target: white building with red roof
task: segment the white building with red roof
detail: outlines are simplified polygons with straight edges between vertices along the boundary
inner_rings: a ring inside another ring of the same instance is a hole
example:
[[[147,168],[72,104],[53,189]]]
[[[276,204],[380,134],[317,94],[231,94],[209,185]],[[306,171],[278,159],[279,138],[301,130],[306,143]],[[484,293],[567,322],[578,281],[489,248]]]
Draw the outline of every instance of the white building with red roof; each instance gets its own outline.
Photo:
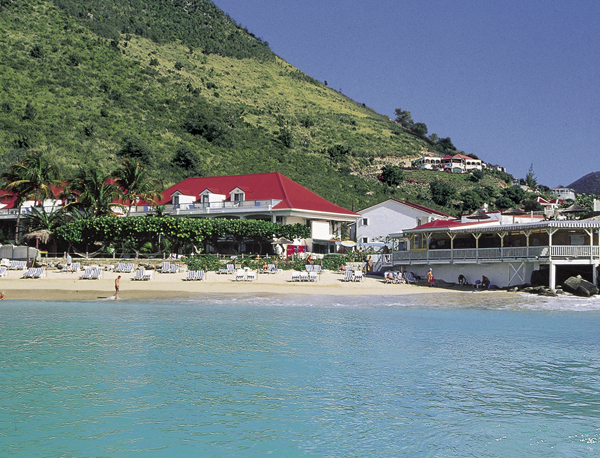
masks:
[[[440,219],[444,220],[453,219],[452,216],[424,206],[391,198],[384,201],[358,211],[360,218],[352,229],[351,234],[351,238],[356,237],[357,242],[367,245],[372,242],[381,242],[387,240],[390,234],[394,233]]]
[[[231,218],[264,220],[284,224],[301,224],[311,226],[311,238],[299,242],[308,252],[327,253],[335,251],[335,241],[340,239],[342,223],[356,223],[360,215],[330,202],[281,174],[276,172],[259,174],[188,178],[162,192],[163,197],[159,204],[166,206],[166,212],[174,216],[180,216],[206,218]],[[138,205],[130,215],[134,216],[150,209]]]
[[[460,154],[453,155],[447,155],[441,160],[443,168],[455,173],[460,173],[467,172],[475,170],[482,170],[482,160],[472,158],[472,157]]]

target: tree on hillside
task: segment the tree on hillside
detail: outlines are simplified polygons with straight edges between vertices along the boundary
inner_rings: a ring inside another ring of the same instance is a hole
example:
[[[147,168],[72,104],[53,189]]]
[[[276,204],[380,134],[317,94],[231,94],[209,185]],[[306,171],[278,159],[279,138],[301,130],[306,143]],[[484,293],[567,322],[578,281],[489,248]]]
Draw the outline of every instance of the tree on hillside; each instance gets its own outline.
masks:
[[[432,200],[438,205],[445,207],[450,207],[452,203],[452,200],[456,194],[456,188],[449,183],[444,182],[442,181],[436,180],[431,182],[430,183],[430,189],[432,196]]]
[[[403,180],[404,176],[402,171],[399,166],[385,165],[382,170],[382,172],[380,176],[380,180],[384,182],[389,186],[396,186],[400,184]]]
[[[525,179],[525,183],[530,189],[534,189],[535,188],[537,184],[537,180],[534,173],[533,167],[533,163],[532,163],[526,175]]]
[[[406,110],[402,110],[401,108],[396,108],[395,110],[396,118],[396,122],[397,122],[404,127],[408,129],[412,129],[414,123],[410,112]]]
[[[113,176],[117,184],[120,188],[120,192],[124,201],[129,201],[128,206],[128,215],[130,214],[133,203],[140,199],[154,205],[161,199],[160,184],[157,180],[149,177],[145,168],[139,162],[135,162],[125,158],[122,162],[121,167],[113,172]]]
[[[456,148],[452,143],[452,142],[449,136],[445,138],[441,138],[437,141],[437,145],[444,149],[455,150],[456,150]]]
[[[421,136],[425,136],[428,132],[428,129],[425,123],[419,122],[414,124],[411,130],[415,133]]]
[[[139,137],[133,135],[123,138],[123,147],[117,152],[117,156],[139,162],[146,165],[151,164],[152,154],[151,148],[144,143]]]
[[[39,202],[55,196],[54,189],[61,183],[59,177],[59,171],[57,167],[47,156],[40,152],[32,152],[22,157],[20,161],[10,166],[8,171],[2,174],[2,178],[6,183],[5,188],[18,194],[16,203],[18,208],[17,222],[15,232],[15,240],[18,244],[19,238],[21,205],[30,198],[34,198],[34,206]]]

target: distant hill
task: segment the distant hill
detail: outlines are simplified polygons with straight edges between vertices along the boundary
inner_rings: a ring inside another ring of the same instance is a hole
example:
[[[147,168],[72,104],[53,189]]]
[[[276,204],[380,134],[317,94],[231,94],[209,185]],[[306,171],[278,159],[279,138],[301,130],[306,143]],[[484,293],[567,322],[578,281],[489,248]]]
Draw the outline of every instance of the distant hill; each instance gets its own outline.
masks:
[[[68,174],[80,165],[97,165],[106,170],[114,169],[123,156],[145,163],[167,187],[189,176],[209,176],[278,171],[329,200],[347,208],[362,208],[379,202],[390,196],[434,206],[426,182],[435,179],[450,180],[457,189],[503,185],[501,180],[491,176],[483,183],[473,184],[468,177],[434,173],[416,176],[402,187],[389,186],[376,179],[385,164],[401,165],[425,153],[441,155],[454,152],[412,133],[390,119],[322,84],[273,54],[266,43],[238,25],[210,1],[85,0],[0,0],[0,169],[4,169],[28,150],[42,150],[54,158]],[[411,178],[414,172],[405,170],[405,178]]]
[[[575,181],[566,187],[572,188],[576,193],[595,194],[600,194],[600,171],[590,173]]]

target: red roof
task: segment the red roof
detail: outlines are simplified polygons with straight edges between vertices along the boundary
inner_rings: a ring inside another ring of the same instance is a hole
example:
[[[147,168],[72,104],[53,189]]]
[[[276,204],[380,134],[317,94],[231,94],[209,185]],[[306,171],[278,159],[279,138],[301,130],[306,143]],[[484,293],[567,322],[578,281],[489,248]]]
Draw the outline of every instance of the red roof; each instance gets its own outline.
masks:
[[[330,202],[281,174],[277,172],[260,174],[225,176],[207,177],[194,177],[188,178],[167,189],[162,193],[163,197],[159,204],[163,205],[171,202],[173,194],[178,191],[184,195],[195,197],[194,202],[199,201],[201,193],[207,189],[214,193],[226,195],[226,202],[231,200],[230,192],[237,188],[242,189],[245,193],[245,201],[266,200],[281,200],[273,209],[298,209],[330,213],[344,214],[358,217],[358,214]]]

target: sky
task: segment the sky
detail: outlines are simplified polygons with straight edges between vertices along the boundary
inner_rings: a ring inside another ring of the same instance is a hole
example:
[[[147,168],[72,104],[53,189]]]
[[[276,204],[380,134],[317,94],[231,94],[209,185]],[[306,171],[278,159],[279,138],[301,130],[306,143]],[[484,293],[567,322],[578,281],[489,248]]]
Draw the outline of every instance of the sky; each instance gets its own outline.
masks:
[[[457,149],[474,154],[486,162],[503,165],[516,178],[525,178],[531,166],[538,183],[553,187],[569,184],[588,173],[600,170],[597,154],[600,142],[600,3],[596,0],[498,0],[493,2],[481,0],[306,0],[212,0],[215,4],[239,24],[265,41],[276,54],[305,73],[380,113],[395,118],[395,108],[411,111],[414,122],[425,122],[430,133],[450,138]]]

